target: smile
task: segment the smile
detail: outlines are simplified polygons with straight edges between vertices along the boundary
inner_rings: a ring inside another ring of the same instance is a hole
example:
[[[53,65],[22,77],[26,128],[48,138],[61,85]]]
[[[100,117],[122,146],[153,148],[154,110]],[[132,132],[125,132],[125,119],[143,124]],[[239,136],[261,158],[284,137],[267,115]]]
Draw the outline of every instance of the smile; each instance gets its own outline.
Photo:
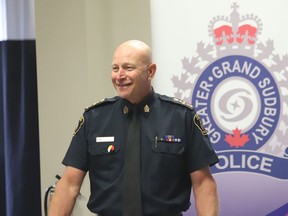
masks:
[[[127,87],[131,85],[132,85],[132,83],[128,83],[126,84],[115,84],[119,87]]]

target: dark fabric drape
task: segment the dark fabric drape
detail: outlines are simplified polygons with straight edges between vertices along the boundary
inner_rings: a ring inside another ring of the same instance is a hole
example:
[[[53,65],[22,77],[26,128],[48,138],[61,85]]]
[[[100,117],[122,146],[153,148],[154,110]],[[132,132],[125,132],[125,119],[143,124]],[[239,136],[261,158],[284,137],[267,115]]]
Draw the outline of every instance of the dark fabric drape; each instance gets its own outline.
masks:
[[[2,107],[3,101],[3,96],[2,92],[3,88],[2,81],[3,80],[2,75],[2,52],[0,52],[0,68],[1,72],[0,91],[0,105],[1,103],[0,110],[0,215],[2,215],[4,216],[6,212],[6,208],[5,191],[5,175],[4,156],[4,133],[3,114],[3,105]],[[1,51],[2,49],[2,43],[0,43],[1,45]]]
[[[0,93],[1,105],[0,112],[1,127],[0,140],[0,164],[1,173],[0,184],[0,215],[15,216],[41,216],[40,173],[39,144],[38,113],[37,86],[36,61],[36,53],[35,40],[13,41],[0,41],[0,78],[1,76]]]

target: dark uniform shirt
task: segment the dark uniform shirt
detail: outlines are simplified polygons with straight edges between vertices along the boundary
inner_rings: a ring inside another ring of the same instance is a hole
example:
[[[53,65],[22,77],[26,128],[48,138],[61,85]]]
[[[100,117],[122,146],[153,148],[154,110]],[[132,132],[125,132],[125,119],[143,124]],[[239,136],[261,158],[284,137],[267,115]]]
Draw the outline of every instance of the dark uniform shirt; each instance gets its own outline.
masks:
[[[179,100],[152,92],[139,106],[141,111],[139,117],[141,128],[141,175],[142,207],[144,216],[162,216],[172,215],[187,210],[190,205],[191,184],[190,173],[204,167],[218,163],[218,158],[210,144],[207,133],[193,107],[189,104]],[[129,119],[129,110],[132,105],[126,100],[117,97],[113,98],[106,99],[86,109],[75,132],[69,148],[63,161],[64,165],[74,167],[84,171],[89,171],[91,194],[87,206],[93,212],[105,216],[122,216],[123,185],[125,149]]]

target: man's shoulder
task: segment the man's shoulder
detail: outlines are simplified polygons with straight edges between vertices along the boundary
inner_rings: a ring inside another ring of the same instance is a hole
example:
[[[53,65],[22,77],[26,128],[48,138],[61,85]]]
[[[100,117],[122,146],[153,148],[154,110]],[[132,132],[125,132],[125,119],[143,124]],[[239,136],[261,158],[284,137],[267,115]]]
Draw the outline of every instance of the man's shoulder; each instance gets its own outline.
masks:
[[[92,109],[96,108],[101,107],[108,104],[112,104],[116,102],[121,98],[117,96],[109,98],[105,98],[97,102],[96,102],[89,106],[85,108],[85,112],[86,112]]]
[[[185,107],[190,109],[193,110],[194,108],[192,104],[186,101],[175,97],[171,97],[166,95],[159,95],[159,98],[163,101],[177,105]]]

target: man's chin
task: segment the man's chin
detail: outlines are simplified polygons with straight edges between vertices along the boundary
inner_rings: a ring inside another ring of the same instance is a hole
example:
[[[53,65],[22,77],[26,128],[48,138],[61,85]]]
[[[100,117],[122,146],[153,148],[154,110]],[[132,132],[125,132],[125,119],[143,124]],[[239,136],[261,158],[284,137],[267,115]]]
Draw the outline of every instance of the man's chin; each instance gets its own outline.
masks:
[[[129,94],[125,93],[127,92],[118,91],[118,96],[122,98],[122,99],[126,99],[129,98]]]

